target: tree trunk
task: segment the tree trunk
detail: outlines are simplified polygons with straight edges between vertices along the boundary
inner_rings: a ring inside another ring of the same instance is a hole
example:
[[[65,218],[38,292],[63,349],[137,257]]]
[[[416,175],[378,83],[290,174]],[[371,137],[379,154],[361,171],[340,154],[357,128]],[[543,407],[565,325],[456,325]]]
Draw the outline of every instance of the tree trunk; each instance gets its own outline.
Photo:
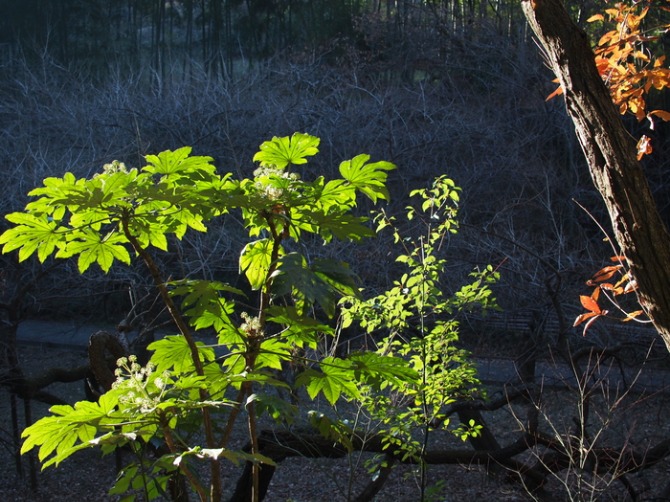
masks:
[[[596,68],[593,54],[586,35],[569,17],[562,0],[522,0],[524,13],[532,29],[544,48],[547,61],[558,78],[563,89],[568,112],[574,123],[579,142],[586,157],[593,182],[603,198],[610,216],[616,240],[638,286],[638,300],[651,319],[670,351],[670,237],[658,210],[640,163],[636,157],[635,142],[626,129]]]

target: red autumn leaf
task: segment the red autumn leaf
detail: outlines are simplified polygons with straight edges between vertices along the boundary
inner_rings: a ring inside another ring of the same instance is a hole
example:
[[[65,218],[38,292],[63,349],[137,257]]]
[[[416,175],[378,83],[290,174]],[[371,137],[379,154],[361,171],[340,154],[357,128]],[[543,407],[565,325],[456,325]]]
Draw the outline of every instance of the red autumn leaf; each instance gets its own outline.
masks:
[[[602,311],[598,303],[597,304],[597,299],[595,299],[590,296],[580,295],[580,301],[583,307],[591,313],[595,315],[601,315]],[[600,290],[595,290],[598,291]]]
[[[623,265],[613,265],[611,266],[607,266],[596,272],[592,278],[593,281],[598,282],[602,282],[609,279],[614,276],[618,272],[619,272]]]
[[[573,328],[579,325],[588,319],[597,317],[598,315],[592,312],[587,312],[589,313],[584,313],[578,316],[575,320],[573,324]]]

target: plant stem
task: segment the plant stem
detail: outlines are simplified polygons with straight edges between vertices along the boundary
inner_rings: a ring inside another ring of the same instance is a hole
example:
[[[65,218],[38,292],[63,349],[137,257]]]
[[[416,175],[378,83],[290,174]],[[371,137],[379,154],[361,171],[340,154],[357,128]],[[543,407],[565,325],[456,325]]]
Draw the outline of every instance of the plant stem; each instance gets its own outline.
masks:
[[[261,332],[255,333],[247,333],[247,344],[245,356],[246,371],[253,371],[263,340],[263,331],[265,327],[267,309],[271,302],[270,288],[272,277],[277,268],[277,263],[283,234],[278,233],[272,214],[268,213],[263,215],[269,227],[273,242],[270,264],[264,283],[261,288],[259,303],[258,318]],[[242,404],[253,394],[253,385],[252,381],[246,381],[241,386],[235,400],[239,404],[230,412],[220,443],[220,447],[226,448],[230,438],[235,423],[240,413]],[[245,404],[248,414],[247,423],[252,455],[260,453],[258,443],[257,420],[254,403],[250,402]],[[256,461],[252,465],[252,488],[251,497],[253,502],[259,501],[260,495],[260,467]]]
[[[247,404],[248,420],[248,427],[252,448],[252,454],[259,453],[258,437],[255,408],[253,401]],[[252,502],[258,502],[260,499],[260,494],[259,490],[260,486],[260,467],[259,462],[254,461],[252,465],[252,496],[251,498]],[[248,382],[248,383],[251,388],[251,382]]]
[[[229,415],[221,438],[220,445],[221,448],[227,448],[234,425],[239,414],[241,410],[241,406],[246,397],[246,393],[247,389],[242,385],[239,391],[234,401],[234,402],[239,404],[237,406],[233,407]]]
[[[201,502],[205,502],[207,499],[207,495],[206,491],[197,478],[186,465],[183,458],[179,465],[179,469],[187,478],[191,486],[197,493]],[[178,449],[172,436],[172,432],[163,413],[161,413],[160,416],[161,429],[165,438],[166,443],[171,453],[178,453]]]
[[[421,263],[422,269],[421,292],[419,310],[419,315],[421,342],[421,356],[423,360],[422,382],[421,395],[424,418],[424,435],[420,453],[420,498],[421,502],[425,501],[425,495],[427,479],[427,471],[426,464],[424,460],[428,444],[428,438],[430,430],[429,419],[429,411],[427,402],[426,391],[428,384],[427,380],[428,352],[426,337],[425,315],[426,289],[426,267],[425,244],[422,235],[420,238]],[[427,231],[430,236],[430,224]]]
[[[150,273],[165,305],[171,317],[174,321],[178,329],[188,344],[196,372],[198,376],[204,376],[204,369],[198,348],[187,324],[171,297],[157,265],[151,256],[130,231],[129,224],[130,214],[124,214],[121,221],[124,234],[135,251],[142,258]],[[210,459],[211,482],[210,493],[212,502],[220,500],[222,492],[220,473],[220,462],[216,459]],[[207,446],[212,449],[216,447],[210,411],[207,407],[202,407],[203,423]],[[199,393],[201,401],[205,401],[209,398],[207,390],[200,388]]]
[[[268,213],[264,215],[270,229],[273,241],[270,263],[261,292],[258,318],[261,331],[248,340],[246,359],[247,371],[252,371],[261,349],[266,321],[266,312],[271,303],[270,287],[276,270],[282,240],[285,234],[278,232],[273,215]],[[248,421],[248,427],[251,444],[252,455],[259,454],[258,437],[255,408],[253,401],[247,403]],[[259,491],[260,483],[260,465],[255,461],[252,465],[252,502],[258,502],[260,495]],[[242,385],[247,388],[246,396],[250,396],[253,392],[253,381],[247,381]]]

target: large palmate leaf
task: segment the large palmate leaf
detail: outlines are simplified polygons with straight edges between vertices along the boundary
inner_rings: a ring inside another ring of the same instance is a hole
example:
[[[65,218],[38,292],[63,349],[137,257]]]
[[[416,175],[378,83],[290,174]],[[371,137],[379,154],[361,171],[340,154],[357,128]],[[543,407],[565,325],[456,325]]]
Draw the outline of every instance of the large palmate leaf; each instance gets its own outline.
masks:
[[[156,367],[156,371],[160,373],[166,370],[173,371],[177,374],[191,372],[193,372],[195,368],[190,348],[185,337],[178,335],[171,335],[151,343],[147,349],[154,351],[151,361]],[[200,360],[203,362],[213,361],[215,357],[214,351],[211,347],[207,347],[200,342],[197,342]]]
[[[358,398],[361,394],[355,379],[355,372],[351,363],[347,360],[335,358],[330,356],[323,359],[320,366],[321,371],[309,369],[300,374],[295,382],[299,385],[305,386],[309,396],[313,399],[320,393],[333,405],[337,402],[342,394],[351,398]]]
[[[53,214],[54,211],[61,211],[67,206],[74,204],[77,199],[78,194],[82,194],[86,191],[84,187],[86,180],[76,178],[74,174],[67,172],[62,178],[54,177],[49,177],[43,180],[43,186],[32,190],[27,194],[32,197],[42,196],[41,197],[28,203],[26,209],[36,214]]]
[[[268,316],[267,321],[283,326],[281,334],[281,338],[296,346],[301,347],[305,345],[316,350],[320,335],[334,335],[334,329],[330,326],[321,322],[310,316],[299,313],[295,306],[282,306],[274,305],[267,309]]]
[[[277,168],[282,169],[289,165],[298,165],[307,163],[306,157],[314,155],[318,153],[318,146],[321,139],[306,134],[298,133],[294,133],[290,138],[286,137],[281,138],[275,137],[270,141],[267,141],[260,145],[260,151],[254,155],[253,160],[257,161],[266,166],[273,166]]]
[[[241,271],[245,274],[253,290],[258,290],[264,285],[272,262],[272,255],[274,243],[271,239],[262,239],[250,243],[245,246],[240,256],[239,262]]]
[[[77,239],[67,243],[65,247],[58,252],[56,256],[60,258],[66,258],[78,255],[78,268],[80,273],[84,273],[93,263],[97,263],[104,272],[108,272],[112,265],[115,259],[120,261],[126,264],[130,264],[130,256],[124,244],[128,243],[126,237],[118,232],[113,232],[103,235],[97,232],[87,229],[77,233]]]
[[[221,294],[225,292],[245,296],[243,291],[218,281],[196,280],[175,281],[170,284],[176,287],[170,293],[174,296],[183,296],[182,307],[185,315],[190,318],[191,324],[197,329],[212,327],[218,332],[222,330],[233,326],[230,316],[234,310],[233,302],[226,300]]]
[[[319,234],[323,238],[325,242],[330,242],[333,237],[344,241],[348,240],[355,241],[359,241],[363,239],[374,235],[373,230],[364,224],[369,220],[365,217],[360,217],[348,212],[332,211],[328,214],[306,208],[294,212],[295,223],[295,227],[304,230]]]
[[[339,179],[329,181],[323,186],[319,188],[317,201],[326,213],[332,207],[340,209],[355,207],[356,199],[356,190],[351,184],[344,180]]]
[[[194,180],[207,178],[216,172],[216,167],[211,163],[213,158],[205,156],[190,156],[191,151],[191,147],[183,147],[173,151],[167,150],[162,152],[157,155],[147,155],[145,158],[149,164],[142,169],[145,172],[158,175],[163,175],[162,181],[167,183],[174,181],[179,178],[186,178]]]
[[[80,208],[87,208],[126,207],[130,206],[126,199],[129,197],[128,189],[133,183],[137,176],[137,170],[132,170],[128,172],[123,171],[107,172],[93,177],[85,182],[84,186],[86,190],[81,195],[78,201]],[[72,204],[73,198],[70,194],[70,204]]]
[[[291,253],[281,259],[278,268],[278,272],[273,284],[273,292],[279,295],[295,293],[303,297],[310,305],[318,304],[330,318],[334,315],[336,305],[342,295],[357,296],[358,292],[355,281],[355,275],[346,263],[332,260],[315,260],[310,266],[301,254]]]
[[[25,260],[37,251],[39,260],[43,262],[51,255],[58,246],[62,245],[65,228],[61,228],[58,224],[46,216],[37,217],[31,214],[21,213],[11,213],[5,216],[7,220],[17,225],[4,232],[0,237],[0,244],[4,244],[2,252],[5,253],[19,249],[19,261]]]
[[[53,464],[57,465],[76,451],[94,446],[93,440],[100,427],[109,430],[113,429],[113,424],[120,420],[115,415],[115,408],[118,402],[118,395],[114,392],[109,392],[100,397],[99,402],[81,401],[72,406],[66,405],[55,405],[50,410],[53,415],[42,418],[28,427],[23,431],[22,436],[25,440],[21,448],[21,454],[26,453],[35,447],[39,447],[38,457],[45,468]],[[50,455],[54,455],[50,459],[46,460]]]
[[[367,164],[370,156],[366,154],[361,154],[350,160],[342,162],[339,167],[340,175],[376,203],[378,199],[389,200],[389,194],[386,187],[387,173],[389,171],[395,169],[395,165],[389,162],[383,161]]]
[[[283,367],[284,362],[291,360],[293,346],[282,339],[274,338],[270,338],[263,341],[261,351],[257,357],[255,367],[258,369],[265,367],[281,371]]]

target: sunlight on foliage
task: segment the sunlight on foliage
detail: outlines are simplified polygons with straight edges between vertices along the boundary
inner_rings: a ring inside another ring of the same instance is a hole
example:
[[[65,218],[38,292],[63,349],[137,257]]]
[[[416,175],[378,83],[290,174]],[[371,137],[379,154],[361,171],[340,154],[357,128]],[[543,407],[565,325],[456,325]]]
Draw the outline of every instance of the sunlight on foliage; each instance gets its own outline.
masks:
[[[459,311],[494,306],[490,286],[498,274],[489,267],[473,274],[472,282],[448,296],[440,283],[446,264],[440,253],[448,235],[457,232],[456,211],[460,191],[448,177],[438,178],[430,189],[411,192],[421,203],[407,209],[407,219],[419,222],[426,230],[424,235],[401,236],[392,217],[381,211],[372,220],[355,212],[359,194],[375,203],[389,198],[386,176],[396,167],[387,162],[371,162],[367,154],[340,163],[341,179],[327,180],[318,175],[309,181],[290,169],[318,153],[319,139],[302,133],[264,142],[253,159],[260,164],[252,178],[237,180],[230,174],[219,175],[210,157],[192,156],[190,147],[146,156],[147,165],[137,169],[113,161],[91,178],[77,178],[71,174],[45,179],[42,187],[33,190],[25,211],[6,215],[13,226],[0,236],[3,253],[18,251],[19,262],[36,254],[39,260],[75,258],[82,274],[95,264],[106,273],[116,264],[127,265],[138,259],[146,266],[176,330],[150,344],[151,359],[143,365],[133,355],[118,360],[117,380],[97,402],[82,401],[72,406],[58,406],[24,431],[23,454],[37,447],[44,467],[58,464],[80,449],[98,447],[105,453],[127,446],[136,458],[120,472],[111,493],[150,500],[162,496],[173,475],[182,475],[201,500],[221,498],[219,461],[250,462],[257,480],[259,464],[274,463],[258,450],[257,421],[264,414],[282,425],[297,417],[297,405],[277,396],[303,389],[312,400],[322,396],[333,407],[344,400],[364,406],[379,422],[387,445],[419,459],[421,455],[411,432],[448,426],[443,406],[479,391],[474,367],[457,344]],[[189,231],[205,232],[215,217],[238,211],[249,238],[239,254],[239,270],[258,303],[254,306],[242,290],[221,282],[190,278],[167,280],[154,256],[166,252]],[[310,257],[301,242],[310,234],[327,244],[336,239],[355,242],[376,235],[369,225],[376,222],[379,231],[388,226],[405,252],[397,258],[408,270],[385,294],[364,300],[354,271],[343,261]],[[379,338],[379,350],[337,355],[324,349],[324,340],[337,334],[330,323],[339,311],[346,326],[356,322]],[[311,423],[319,433],[351,450],[356,432],[346,422],[311,414]],[[230,431],[241,416],[247,421],[251,451],[236,450],[229,445]],[[461,438],[478,433],[476,423],[454,429]],[[202,462],[210,464],[210,480],[204,480],[193,471]],[[157,458],[147,463],[146,451],[152,451]]]
[[[442,283],[447,261],[440,256],[449,235],[455,233],[458,227],[456,218],[459,190],[451,179],[443,176],[436,179],[429,189],[416,190],[410,193],[420,202],[407,208],[406,219],[423,228],[423,234],[401,235],[396,219],[381,211],[376,218],[379,229],[391,228],[395,242],[403,251],[395,259],[407,269],[390,289],[379,295],[366,299],[347,297],[342,300],[342,326],[347,327],[357,323],[369,333],[379,335],[378,355],[409,361],[407,376],[401,379],[384,378],[380,381],[365,375],[363,404],[370,416],[377,421],[388,448],[400,449],[406,458],[421,460],[430,431],[449,428],[449,420],[444,408],[457,400],[479,395],[483,392],[468,353],[458,345],[459,314],[474,309],[488,309],[496,307],[491,288],[498,278],[498,273],[490,266],[471,274],[473,281],[450,295]],[[454,427],[451,431],[463,440],[476,435],[481,427],[476,423]],[[421,431],[421,439],[414,434],[417,429]]]

